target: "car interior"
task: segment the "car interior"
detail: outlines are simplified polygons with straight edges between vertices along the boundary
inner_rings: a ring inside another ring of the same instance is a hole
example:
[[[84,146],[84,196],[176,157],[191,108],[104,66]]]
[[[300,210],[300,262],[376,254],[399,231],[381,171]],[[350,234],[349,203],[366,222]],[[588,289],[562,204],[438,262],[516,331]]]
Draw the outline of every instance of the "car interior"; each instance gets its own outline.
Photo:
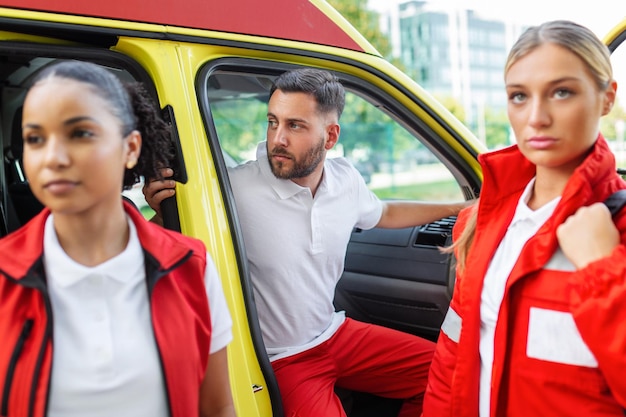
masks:
[[[7,45],[0,48],[0,136],[2,147],[3,168],[0,172],[0,237],[15,230],[24,224],[44,208],[39,201],[35,198],[31,191],[23,169],[22,162],[23,143],[21,129],[22,104],[31,82],[38,72],[59,59],[66,59],[72,57],[72,51],[66,49],[56,54],[53,47],[48,56],[43,56],[42,52],[34,53],[29,51],[17,52]],[[121,66],[109,66],[104,66],[125,82],[137,81],[138,77],[134,73],[137,68],[125,69]],[[152,94],[156,96],[154,92],[149,90]]]

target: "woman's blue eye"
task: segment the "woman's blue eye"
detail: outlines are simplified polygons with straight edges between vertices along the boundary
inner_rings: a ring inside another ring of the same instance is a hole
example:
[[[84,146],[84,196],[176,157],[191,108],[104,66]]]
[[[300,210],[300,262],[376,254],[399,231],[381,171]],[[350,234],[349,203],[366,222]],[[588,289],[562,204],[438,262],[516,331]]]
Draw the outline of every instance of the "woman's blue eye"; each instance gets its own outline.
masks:
[[[522,93],[514,93],[509,96],[509,100],[513,102],[514,103],[520,103],[524,101],[526,99],[526,95]]]
[[[566,89],[560,89],[555,92],[555,97],[562,99],[565,98],[569,97],[572,93],[570,90]]]

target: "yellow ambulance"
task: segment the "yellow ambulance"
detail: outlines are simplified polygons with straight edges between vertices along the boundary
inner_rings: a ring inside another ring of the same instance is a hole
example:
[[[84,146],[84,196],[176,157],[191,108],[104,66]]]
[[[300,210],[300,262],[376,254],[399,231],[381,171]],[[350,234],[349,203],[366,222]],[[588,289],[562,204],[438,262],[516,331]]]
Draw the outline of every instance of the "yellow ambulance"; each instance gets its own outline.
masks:
[[[415,198],[445,201],[474,198],[480,190],[482,177],[476,156],[485,149],[470,132],[414,81],[383,58],[370,43],[324,0],[189,0],[178,2],[170,0],[0,0],[0,136],[3,167],[0,171],[0,237],[20,227],[42,207],[31,195],[21,167],[21,105],[30,79],[56,60],[69,58],[90,61],[106,67],[124,80],[141,81],[159,104],[172,129],[172,145],[177,154],[172,162],[177,183],[176,198],[163,206],[165,226],[203,240],[216,263],[234,322],[234,339],[228,348],[231,385],[239,417],[283,417],[280,395],[263,345],[245,258],[245,250],[227,169],[254,157],[254,147],[265,138],[266,105],[272,80],[285,70],[306,66],[328,69],[339,77],[347,91],[340,143],[334,152],[351,160],[376,194],[385,199]],[[449,244],[454,217],[422,227],[396,230],[353,230],[344,271],[336,293],[335,306],[355,318],[435,339],[450,300],[455,273],[450,255],[440,253],[437,247]],[[350,392],[344,399],[350,416],[392,416],[398,405]],[[146,214],[151,215],[137,187],[130,195]],[[612,35],[614,42],[625,37],[623,31]]]

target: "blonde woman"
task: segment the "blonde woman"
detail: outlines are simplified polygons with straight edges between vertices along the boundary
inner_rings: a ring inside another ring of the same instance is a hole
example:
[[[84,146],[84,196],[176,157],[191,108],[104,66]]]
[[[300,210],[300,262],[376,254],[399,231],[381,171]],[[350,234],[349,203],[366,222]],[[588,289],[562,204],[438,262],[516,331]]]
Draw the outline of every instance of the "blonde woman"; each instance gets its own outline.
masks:
[[[601,203],[616,190],[626,188],[624,181],[616,174],[614,158],[599,130],[599,119],[611,110],[616,94],[608,50],[589,29],[568,21],[552,21],[526,30],[512,48],[504,70],[509,118],[517,145],[480,156],[485,179],[479,204],[460,213],[454,232],[454,250],[458,260],[456,289],[437,344],[424,403],[423,417],[623,416],[626,403],[626,282],[626,218],[617,215],[615,227],[607,208]]]

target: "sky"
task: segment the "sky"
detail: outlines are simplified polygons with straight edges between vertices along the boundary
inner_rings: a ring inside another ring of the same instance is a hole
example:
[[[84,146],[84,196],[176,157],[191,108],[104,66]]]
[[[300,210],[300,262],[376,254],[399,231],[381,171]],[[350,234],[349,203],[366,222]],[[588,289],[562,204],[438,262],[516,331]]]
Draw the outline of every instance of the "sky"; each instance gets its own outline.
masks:
[[[626,17],[626,0],[584,0],[580,1],[564,0],[525,0],[521,1],[501,0],[432,0],[428,2],[439,7],[451,7],[456,6],[471,9],[482,16],[496,18],[500,20],[510,20],[524,24],[536,24],[547,20],[562,19],[572,20],[589,28],[602,38],[607,34],[610,29]],[[406,0],[368,0],[368,6],[373,9],[382,12]]]

